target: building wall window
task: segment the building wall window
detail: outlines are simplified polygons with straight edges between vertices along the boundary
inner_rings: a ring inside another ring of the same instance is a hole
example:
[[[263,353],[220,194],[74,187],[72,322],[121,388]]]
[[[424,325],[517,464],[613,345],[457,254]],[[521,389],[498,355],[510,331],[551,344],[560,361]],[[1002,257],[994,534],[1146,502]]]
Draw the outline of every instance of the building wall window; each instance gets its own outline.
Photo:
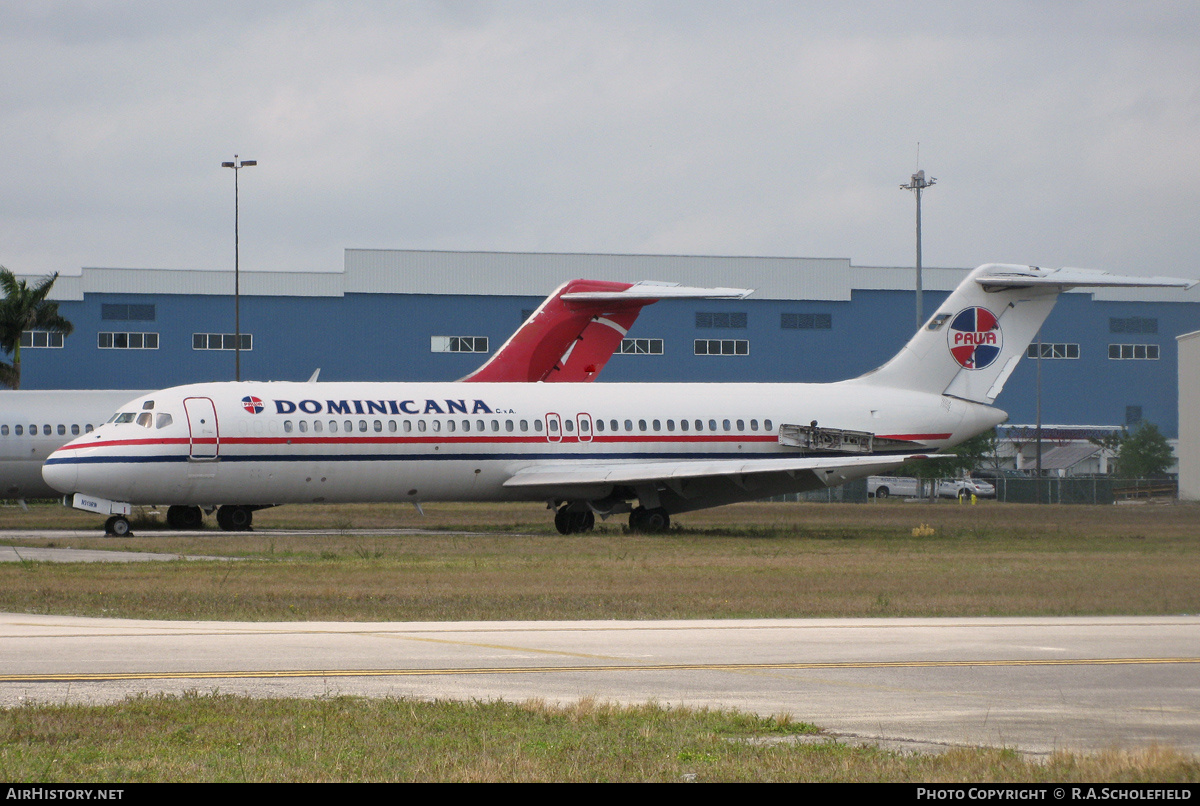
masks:
[[[694,344],[694,351],[696,355],[731,355],[744,356],[749,354],[748,340],[740,339],[695,339]]]
[[[64,341],[64,334],[56,332],[35,330],[21,332],[20,343],[21,348],[54,348],[59,349],[63,347]]]
[[[663,351],[664,339],[637,338],[627,338],[622,340],[617,354],[663,355]]]
[[[467,337],[431,336],[431,352],[468,353],[488,353],[488,337]]]
[[[159,333],[153,333],[99,332],[98,337],[98,348],[103,349],[159,349]]]
[[[1068,343],[1041,343],[1041,359],[1078,359],[1080,355],[1080,348],[1078,344]],[[1032,343],[1027,348],[1027,358],[1034,359],[1038,358],[1038,343]]]
[[[1109,358],[1127,360],[1158,360],[1160,356],[1159,345],[1151,344],[1109,344]]]
[[[1118,318],[1114,317],[1109,319],[1109,328],[1112,333],[1158,334],[1158,318],[1142,317],[1132,317]]]
[[[104,303],[101,307],[101,316],[102,320],[119,321],[155,321],[155,304],[147,304]]]
[[[199,333],[193,333],[192,350],[235,350],[237,343],[237,334]],[[252,334],[242,333],[241,338],[240,351],[252,351]]]
[[[816,329],[827,330],[832,328],[832,316],[828,313],[781,313],[781,329]]]
[[[736,329],[745,329],[747,325],[747,312],[697,312],[695,316],[695,327],[701,329],[717,329],[721,328]]]

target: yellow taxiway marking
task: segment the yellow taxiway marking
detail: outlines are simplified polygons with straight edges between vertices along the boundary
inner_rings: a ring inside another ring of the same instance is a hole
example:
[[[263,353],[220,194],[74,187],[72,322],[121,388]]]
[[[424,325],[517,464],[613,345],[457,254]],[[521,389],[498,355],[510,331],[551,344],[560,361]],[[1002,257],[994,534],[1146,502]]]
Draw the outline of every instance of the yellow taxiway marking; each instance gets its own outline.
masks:
[[[838,662],[816,663],[711,664],[621,664],[603,665],[386,669],[275,670],[79,673],[0,675],[0,683],[75,682],[128,680],[314,678],[345,677],[395,677],[496,674],[500,675],[587,672],[725,671],[744,672],[771,670],[834,670],[857,669],[1043,666],[1097,666],[1200,663],[1200,658],[1083,658],[1079,659],[1027,660]]]

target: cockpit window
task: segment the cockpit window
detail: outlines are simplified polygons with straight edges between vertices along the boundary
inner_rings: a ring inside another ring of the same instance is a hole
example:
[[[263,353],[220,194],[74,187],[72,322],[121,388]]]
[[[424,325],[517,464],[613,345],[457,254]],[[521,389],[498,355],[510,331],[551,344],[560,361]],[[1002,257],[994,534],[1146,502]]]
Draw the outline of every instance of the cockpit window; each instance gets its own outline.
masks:
[[[148,400],[143,402],[142,409],[145,410],[150,410],[154,409],[155,404],[153,400]]]
[[[152,427],[153,421],[153,415],[148,412],[140,413],[137,418],[137,424],[144,427],[148,428]]]
[[[161,413],[157,415],[157,420],[156,427],[159,429],[166,427],[172,424],[173,420],[172,416],[168,413]]]
[[[137,416],[135,412],[123,412],[115,415],[110,421],[117,424],[121,424],[133,422]]]

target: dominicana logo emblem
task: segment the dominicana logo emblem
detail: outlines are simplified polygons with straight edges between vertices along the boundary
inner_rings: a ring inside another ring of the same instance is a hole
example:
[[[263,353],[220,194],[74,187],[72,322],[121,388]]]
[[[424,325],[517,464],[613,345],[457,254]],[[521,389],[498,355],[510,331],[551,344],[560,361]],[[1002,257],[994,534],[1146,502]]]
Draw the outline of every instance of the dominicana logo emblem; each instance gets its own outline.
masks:
[[[245,396],[241,401],[245,410],[249,413],[256,414],[261,413],[264,407],[264,405],[261,399],[255,396]]]
[[[994,362],[1000,354],[1003,343],[1002,332],[999,327],[997,317],[990,311],[981,307],[970,307],[962,310],[954,317],[947,334],[950,351],[957,363],[964,368],[974,370],[986,368]]]

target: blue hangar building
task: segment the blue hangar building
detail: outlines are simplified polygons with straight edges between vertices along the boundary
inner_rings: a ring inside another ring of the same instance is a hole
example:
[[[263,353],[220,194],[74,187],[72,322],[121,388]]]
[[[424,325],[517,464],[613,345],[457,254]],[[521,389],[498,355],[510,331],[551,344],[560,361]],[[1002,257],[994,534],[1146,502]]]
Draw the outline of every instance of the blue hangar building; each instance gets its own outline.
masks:
[[[735,301],[662,301],[646,307],[598,381],[749,382],[832,381],[859,375],[887,361],[909,338],[916,328],[913,268],[855,266],[845,258],[804,258],[468,252],[347,249],[341,272],[241,272],[242,378],[256,380],[306,380],[319,368],[321,381],[457,380],[479,366],[559,284],[574,278],[622,281],[655,280],[697,286],[733,286],[757,289],[749,299]],[[231,270],[85,268],[59,277],[51,296],[76,329],[70,336],[31,331],[23,337],[22,389],[145,389],[234,378],[234,278]],[[1177,435],[1177,336],[1200,329],[1200,290],[1110,289],[1063,294],[1042,331],[1042,421],[1063,425],[1129,425],[1149,420],[1171,438]],[[1033,423],[1036,416],[1036,360],[1020,364],[996,403],[1017,423]],[[924,314],[930,315],[970,269],[925,268]]]

